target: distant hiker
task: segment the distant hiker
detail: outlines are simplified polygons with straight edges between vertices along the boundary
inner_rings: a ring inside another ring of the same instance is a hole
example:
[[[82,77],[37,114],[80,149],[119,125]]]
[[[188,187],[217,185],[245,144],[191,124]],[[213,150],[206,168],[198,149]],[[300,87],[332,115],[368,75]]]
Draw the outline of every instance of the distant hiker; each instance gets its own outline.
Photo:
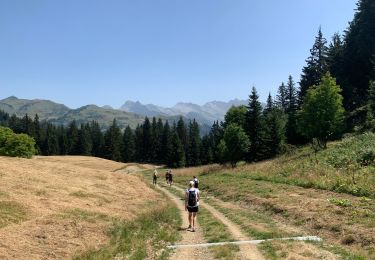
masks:
[[[197,177],[195,176],[193,176],[194,186],[194,187],[198,189],[199,181]]]
[[[199,191],[198,189],[194,187],[194,181],[189,181],[189,186],[185,193],[185,210],[189,211],[188,212],[188,215],[189,225],[188,229],[191,229],[192,232],[195,232],[195,227],[197,215],[197,213],[199,209],[199,204],[200,196]]]
[[[153,173],[153,184],[156,185],[157,183],[158,173],[156,169],[155,169]]]
[[[166,182],[168,186],[169,183],[169,170],[167,170],[165,174]]]
[[[169,174],[168,176],[169,178],[168,180],[170,187],[173,183],[173,175],[171,170],[169,170]]]

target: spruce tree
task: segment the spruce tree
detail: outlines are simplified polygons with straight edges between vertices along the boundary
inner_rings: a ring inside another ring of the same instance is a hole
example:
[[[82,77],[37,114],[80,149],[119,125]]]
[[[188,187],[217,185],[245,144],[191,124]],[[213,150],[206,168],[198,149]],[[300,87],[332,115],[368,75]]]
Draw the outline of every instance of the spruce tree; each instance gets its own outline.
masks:
[[[344,47],[343,54],[344,60],[342,68],[342,75],[335,75],[339,84],[343,87],[344,105],[349,111],[351,111],[365,104],[370,80],[374,79],[373,70],[374,66],[375,42],[375,1],[371,0],[360,0],[357,4],[357,9],[352,22],[350,22],[349,27],[346,31],[344,38]]]
[[[287,101],[286,99],[287,104],[286,113],[288,117],[288,119],[286,127],[286,136],[289,143],[293,144],[297,144],[301,142],[301,138],[297,131],[297,105],[298,107],[297,100],[297,92],[295,88],[295,84],[291,75],[290,75],[288,79],[287,88]]]
[[[172,151],[173,151],[170,158],[169,159],[169,166],[177,168],[178,167],[184,167],[186,162],[184,148],[181,142],[176,129],[176,128],[175,124],[173,128],[172,127],[171,139],[171,143]]]
[[[189,140],[188,131],[185,123],[182,117],[180,117],[177,123],[177,125],[176,130],[179,138],[183,146],[185,157],[185,164],[187,161],[187,165],[190,161],[189,150]]]
[[[73,155],[79,155],[80,153],[77,147],[78,147],[78,139],[79,137],[78,132],[78,128],[74,119],[69,125],[67,134],[68,136],[69,150],[68,154]]]
[[[168,121],[166,121],[164,127],[162,139],[162,155],[163,159],[162,162],[169,165],[172,160],[173,154],[172,137],[171,130]]]
[[[287,92],[288,92],[286,87],[284,83],[285,82],[282,82],[278,89],[278,93],[276,97],[276,105],[281,109],[285,111],[286,111],[287,107]]]
[[[134,161],[135,149],[135,138],[133,132],[130,127],[129,124],[125,129],[123,136],[123,149],[122,153],[123,161],[126,162],[130,162]]]
[[[77,152],[77,154],[82,155],[88,156],[91,155],[92,145],[91,137],[89,127],[87,124],[81,124],[81,126],[79,130],[78,131]]]
[[[51,124],[48,124],[46,130],[46,137],[44,141],[43,147],[44,155],[58,155],[59,153],[59,146],[57,132],[55,126]]]
[[[318,85],[323,75],[328,71],[327,60],[327,56],[328,50],[327,45],[326,47],[327,42],[322,33],[321,29],[320,27],[313,46],[310,50],[310,56],[306,59],[307,66],[303,67],[300,84],[300,90],[298,96],[299,105],[302,105],[304,96],[309,88],[315,85]]]
[[[189,138],[190,144],[189,148],[190,156],[190,160],[189,162],[190,166],[197,166],[201,164],[200,156],[201,146],[200,132],[198,123],[197,123],[194,118],[193,122],[190,122],[189,127]]]
[[[104,137],[99,124],[97,121],[92,121],[90,124],[90,134],[92,142],[92,155],[96,157],[102,157],[103,155]]]
[[[134,160],[137,162],[141,162],[143,157],[142,153],[143,141],[143,126],[138,124],[135,130],[134,136],[135,142],[135,156]]]
[[[248,109],[247,114],[247,126],[246,133],[250,140],[250,148],[247,157],[247,161],[254,161],[258,160],[262,158],[263,152],[263,138],[264,130],[263,125],[262,110],[262,106],[259,101],[259,97],[254,86],[251,93],[249,97],[249,102],[247,108]]]
[[[116,161],[121,161],[122,159],[122,154],[121,156],[122,150],[122,136],[120,128],[118,127],[116,119],[114,119],[111,126],[109,128],[105,133],[104,138],[105,146],[104,144],[105,154],[105,158]]]
[[[149,120],[146,116],[143,125],[143,139],[142,146],[143,144],[142,150],[142,154],[143,156],[142,161],[147,162],[151,162],[152,158],[152,134],[151,125]]]

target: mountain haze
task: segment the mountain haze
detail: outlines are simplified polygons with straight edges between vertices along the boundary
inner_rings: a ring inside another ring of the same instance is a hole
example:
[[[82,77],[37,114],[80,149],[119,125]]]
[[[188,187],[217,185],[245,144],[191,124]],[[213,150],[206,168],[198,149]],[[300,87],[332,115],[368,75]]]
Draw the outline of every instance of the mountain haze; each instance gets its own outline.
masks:
[[[181,115],[189,119],[195,119],[199,122],[203,123],[210,124],[217,120],[222,121],[226,113],[231,106],[246,105],[248,101],[244,100],[235,99],[228,102],[216,101],[208,102],[201,106],[196,104],[180,102],[172,107],[163,107],[151,104],[144,105],[138,101],[127,101],[120,107],[120,111],[121,110],[138,114],[146,116],[174,116]]]

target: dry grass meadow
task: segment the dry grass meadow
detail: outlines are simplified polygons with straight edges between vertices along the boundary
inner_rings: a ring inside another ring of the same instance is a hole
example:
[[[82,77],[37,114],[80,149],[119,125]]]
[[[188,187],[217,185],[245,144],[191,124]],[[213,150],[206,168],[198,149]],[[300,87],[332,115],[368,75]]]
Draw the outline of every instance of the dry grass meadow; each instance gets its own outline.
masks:
[[[151,169],[151,165],[139,166],[129,165],[92,157],[74,156],[59,156],[41,157],[37,156],[31,159],[0,157],[0,259],[54,259],[71,258],[90,250],[96,250],[109,243],[108,229],[113,219],[126,220],[134,219],[138,215],[153,208],[155,199],[160,199],[160,195],[151,189],[137,177],[126,174],[126,172],[147,169]]]

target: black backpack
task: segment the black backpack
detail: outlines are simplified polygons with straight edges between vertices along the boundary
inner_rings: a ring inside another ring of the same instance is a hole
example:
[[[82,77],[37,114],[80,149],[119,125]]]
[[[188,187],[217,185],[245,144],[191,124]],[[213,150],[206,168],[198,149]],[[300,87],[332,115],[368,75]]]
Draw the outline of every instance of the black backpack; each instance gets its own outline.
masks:
[[[191,207],[196,207],[197,205],[197,194],[196,190],[189,190],[188,193],[189,191],[188,198],[188,206]]]

